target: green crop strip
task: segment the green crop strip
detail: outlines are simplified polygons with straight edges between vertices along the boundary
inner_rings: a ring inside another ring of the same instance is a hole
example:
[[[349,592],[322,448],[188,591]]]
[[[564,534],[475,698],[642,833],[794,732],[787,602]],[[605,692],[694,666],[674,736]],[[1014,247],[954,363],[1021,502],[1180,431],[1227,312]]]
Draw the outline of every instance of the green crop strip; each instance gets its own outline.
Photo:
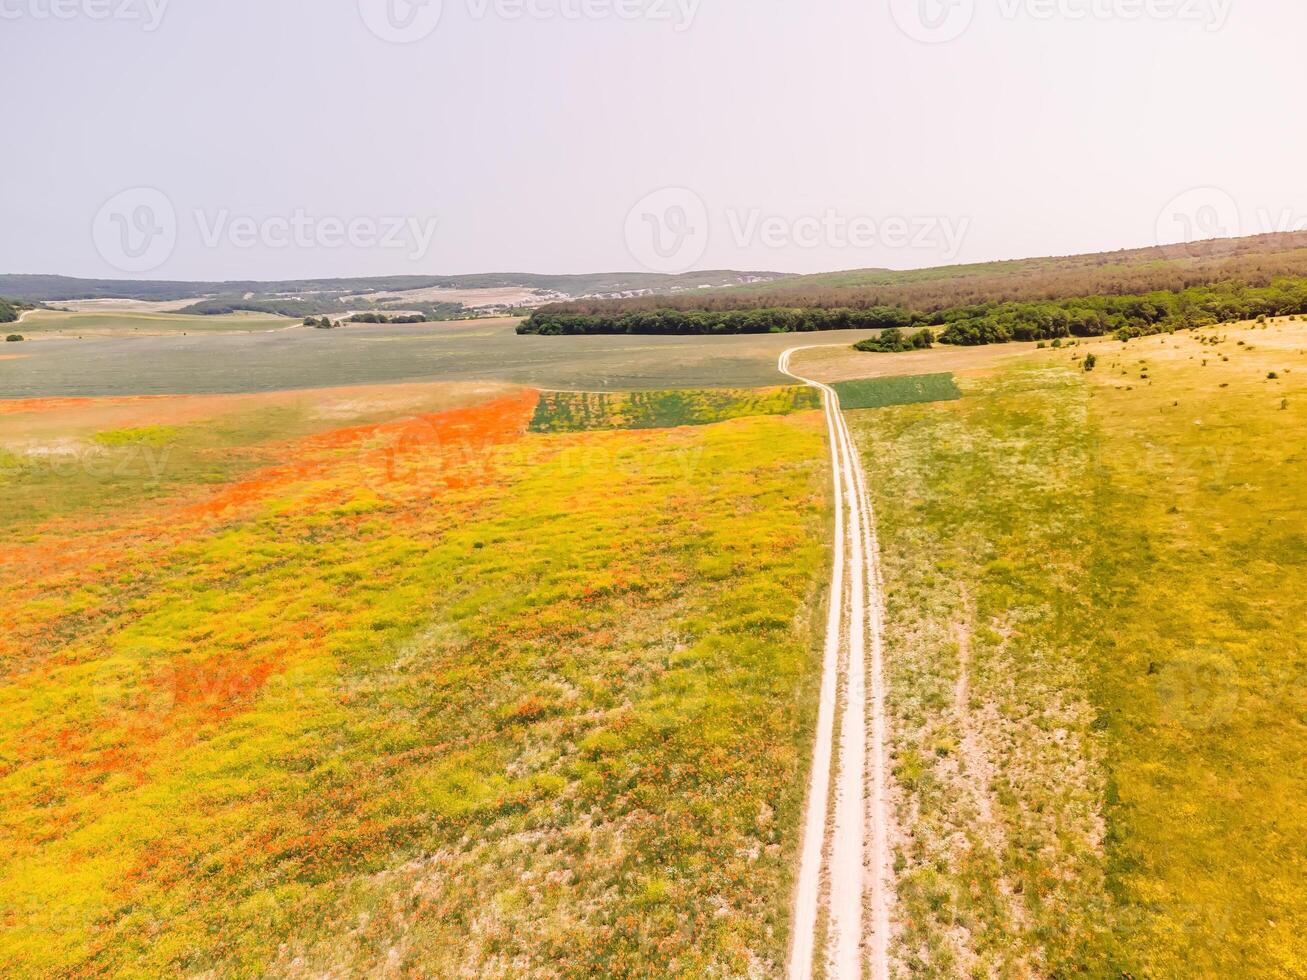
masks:
[[[737,418],[782,415],[821,408],[820,397],[815,389],[803,387],[783,387],[767,389],[686,390],[621,393],[549,392],[542,393],[530,431],[544,433],[646,429],[711,424]]]
[[[841,382],[834,385],[844,409],[853,410],[957,400],[963,397],[954,380],[953,374],[946,374],[894,377]]]

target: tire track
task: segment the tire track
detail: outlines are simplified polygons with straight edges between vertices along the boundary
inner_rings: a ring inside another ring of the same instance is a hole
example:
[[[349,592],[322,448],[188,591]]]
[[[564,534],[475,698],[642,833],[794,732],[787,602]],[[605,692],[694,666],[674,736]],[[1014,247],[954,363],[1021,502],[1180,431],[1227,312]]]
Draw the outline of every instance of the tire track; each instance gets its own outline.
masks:
[[[833,388],[790,371],[792,355],[807,348],[796,347],[781,354],[779,371],[823,392],[831,450],[836,508],[835,542],[819,713],[805,817],[788,970],[790,980],[809,980],[814,967],[823,870],[829,875],[826,976],[843,980],[862,980],[865,968],[877,980],[888,978],[889,903],[882,625],[883,615],[878,544],[863,466]],[[831,773],[837,719],[839,731],[838,767],[832,788]],[[832,793],[834,802],[828,863],[823,863]],[[836,711],[843,692],[843,712]]]

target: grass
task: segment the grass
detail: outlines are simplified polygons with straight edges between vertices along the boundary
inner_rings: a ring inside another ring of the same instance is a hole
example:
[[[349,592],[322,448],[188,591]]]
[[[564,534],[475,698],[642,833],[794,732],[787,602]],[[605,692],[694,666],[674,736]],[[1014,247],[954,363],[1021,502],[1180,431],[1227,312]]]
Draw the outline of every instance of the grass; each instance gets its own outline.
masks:
[[[1092,374],[1079,370],[1082,351],[1048,354],[1039,362],[964,381],[964,401],[895,407],[855,418],[856,437],[866,453],[881,524],[889,608],[887,643],[900,823],[912,831],[899,845],[899,964],[918,975],[1297,976],[1307,970],[1307,907],[1300,842],[1307,833],[1305,547],[1307,499],[1299,444],[1283,437],[1307,425],[1307,392],[1297,377],[1307,359],[1307,330],[1281,324],[1212,342],[1213,332],[1089,345],[1100,361]]]
[[[792,386],[770,389],[663,391],[627,393],[594,393],[548,392],[542,394],[531,427],[534,432],[571,432],[628,429],[643,429],[710,424],[737,418],[819,410],[822,404],[816,389]]]
[[[841,406],[846,410],[855,410],[961,399],[962,394],[955,383],[952,374],[931,374],[925,375],[888,377],[838,382],[833,386],[839,394]]]
[[[86,336],[80,340],[46,338],[21,346],[22,358],[0,361],[0,396],[7,398],[85,397],[266,392],[413,381],[495,381],[563,391],[634,391],[771,387],[791,382],[776,369],[779,356],[788,346],[784,335],[748,335],[721,337],[534,337],[515,334],[516,319],[488,319],[459,323],[410,326],[354,326],[333,330],[225,331],[186,335]],[[847,345],[865,334],[855,331],[808,335],[811,343],[836,341]]]
[[[0,842],[0,970],[8,975],[514,974],[553,976],[776,973],[784,955],[803,775],[815,711],[819,587],[825,566],[826,480],[820,415],[769,416],[676,430],[530,435],[536,394],[519,392],[430,414],[285,437],[266,415],[232,415],[220,424],[239,430],[187,453],[217,421],[178,425],[162,493],[156,486],[61,495],[60,483],[39,485],[56,502],[0,529]],[[218,481],[196,480],[189,460],[206,459]],[[9,474],[11,494],[42,473]]]
[[[32,335],[51,334],[76,335],[142,335],[238,332],[278,330],[298,324],[299,320],[260,314],[242,314],[227,316],[204,316],[165,312],[112,311],[76,312],[37,309],[26,314],[20,322],[24,332]]]

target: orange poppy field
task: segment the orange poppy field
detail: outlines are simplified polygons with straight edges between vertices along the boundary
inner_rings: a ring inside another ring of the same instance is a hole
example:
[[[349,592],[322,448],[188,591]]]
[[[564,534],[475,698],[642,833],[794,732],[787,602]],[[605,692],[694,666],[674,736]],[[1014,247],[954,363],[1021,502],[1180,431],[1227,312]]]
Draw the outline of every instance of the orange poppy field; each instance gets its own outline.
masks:
[[[6,402],[0,414],[0,483],[10,510],[0,545],[0,971],[6,975],[293,974],[471,975],[519,970],[574,975],[776,971],[784,956],[804,756],[813,726],[828,500],[820,413],[751,417],[696,427],[554,434],[528,432],[541,395],[532,389],[482,385],[409,385],[268,395]]]

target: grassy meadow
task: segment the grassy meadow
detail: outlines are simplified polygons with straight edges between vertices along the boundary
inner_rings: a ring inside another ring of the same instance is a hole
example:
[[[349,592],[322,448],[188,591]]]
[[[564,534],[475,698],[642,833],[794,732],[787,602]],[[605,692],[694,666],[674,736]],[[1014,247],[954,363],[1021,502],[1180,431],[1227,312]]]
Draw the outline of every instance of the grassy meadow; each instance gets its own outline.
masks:
[[[906,976],[1297,977],[1307,972],[1307,869],[1301,842],[1307,834],[1307,599],[1307,494],[1301,434],[1307,430],[1307,325],[1283,320],[1268,326],[1212,329],[1130,342],[1093,342],[960,380],[964,400],[853,413],[855,434],[866,455],[881,528],[888,606],[887,647],[897,800],[898,970]],[[1082,370],[1087,352],[1098,358],[1093,371]]]
[[[26,313],[18,326],[24,335],[102,336],[158,335],[279,330],[298,325],[302,321],[278,316],[246,313],[223,316],[190,315],[173,312],[120,311],[114,310],[73,311],[38,309]]]
[[[7,975],[332,975],[531,976],[776,974],[783,960],[804,767],[812,731],[829,501],[821,414],[754,417],[689,428],[542,435],[528,432],[540,395],[531,389],[447,385],[266,398],[0,402],[0,491],[14,506],[0,539],[0,855],[0,971]]]

